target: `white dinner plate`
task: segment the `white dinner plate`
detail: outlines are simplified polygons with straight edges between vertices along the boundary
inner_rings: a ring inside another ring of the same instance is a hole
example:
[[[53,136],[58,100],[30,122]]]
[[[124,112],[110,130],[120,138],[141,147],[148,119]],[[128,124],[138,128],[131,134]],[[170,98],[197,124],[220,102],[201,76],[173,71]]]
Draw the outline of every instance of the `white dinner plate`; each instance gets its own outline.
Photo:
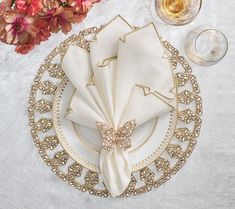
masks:
[[[66,113],[75,90],[71,82],[65,77],[59,86],[55,95],[53,106],[53,122],[59,141],[68,154],[77,162],[87,168],[96,172],[99,172],[99,157],[102,146],[102,140],[98,131],[96,130],[79,125],[66,118]],[[145,123],[137,128],[131,137],[132,147],[127,151],[129,152],[132,164],[132,172],[142,169],[154,161],[165,149],[173,136],[176,123],[176,114],[177,110],[173,110]]]

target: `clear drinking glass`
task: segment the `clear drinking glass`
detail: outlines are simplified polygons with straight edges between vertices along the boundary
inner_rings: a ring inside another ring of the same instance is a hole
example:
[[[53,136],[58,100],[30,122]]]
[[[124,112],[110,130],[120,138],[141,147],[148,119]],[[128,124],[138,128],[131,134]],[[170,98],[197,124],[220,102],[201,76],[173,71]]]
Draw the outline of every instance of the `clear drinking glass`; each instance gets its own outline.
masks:
[[[202,0],[152,0],[151,3],[150,7],[151,13],[154,19],[159,22],[168,24],[173,25],[183,25],[193,21],[198,14],[201,8],[202,4]]]
[[[226,36],[221,32],[217,29],[211,29],[207,27],[201,27],[195,29],[188,33],[185,40],[185,49],[186,53],[191,60],[196,63],[202,65],[210,65],[215,64],[221,60],[226,54],[228,50],[228,42]]]

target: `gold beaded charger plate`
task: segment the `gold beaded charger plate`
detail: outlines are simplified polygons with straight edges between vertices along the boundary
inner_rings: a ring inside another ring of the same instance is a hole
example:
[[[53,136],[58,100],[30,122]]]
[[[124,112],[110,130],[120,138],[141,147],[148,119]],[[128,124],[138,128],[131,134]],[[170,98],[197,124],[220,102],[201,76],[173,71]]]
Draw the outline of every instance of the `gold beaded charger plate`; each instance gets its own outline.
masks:
[[[67,106],[74,90],[73,87],[61,68],[60,62],[69,45],[76,45],[89,51],[89,39],[100,29],[93,27],[86,30],[81,31],[78,35],[74,35],[63,42],[50,53],[38,71],[31,89],[28,111],[32,137],[39,150],[39,153],[47,165],[51,167],[52,171],[60,178],[81,191],[94,195],[106,197],[110,195],[104,184],[98,168],[98,156],[100,145],[97,141],[92,140],[92,136],[96,134],[82,128],[65,119],[64,115],[67,110]],[[142,130],[138,131],[134,141],[132,151],[134,156],[138,156],[132,167],[132,178],[128,187],[121,197],[128,197],[132,195],[139,195],[161,185],[168,180],[183,166],[195,147],[197,139],[200,133],[201,124],[202,104],[199,87],[196,78],[192,73],[191,68],[184,57],[180,56],[178,51],[168,41],[162,41],[163,45],[166,49],[166,53],[170,60],[177,88],[177,108],[167,115],[154,119],[143,126]]]

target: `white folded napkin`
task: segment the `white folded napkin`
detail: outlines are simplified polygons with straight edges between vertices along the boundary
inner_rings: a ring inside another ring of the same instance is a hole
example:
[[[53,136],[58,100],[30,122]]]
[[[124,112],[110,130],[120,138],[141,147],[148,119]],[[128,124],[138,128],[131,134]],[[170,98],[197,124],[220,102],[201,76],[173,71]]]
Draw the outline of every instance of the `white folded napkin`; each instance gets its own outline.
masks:
[[[129,185],[131,178],[131,163],[128,157],[128,149],[131,145],[131,135],[135,128],[152,119],[164,113],[172,110],[176,106],[175,93],[175,85],[168,59],[163,58],[164,50],[157,32],[153,24],[150,24],[142,28],[135,30],[122,18],[118,16],[99,31],[94,39],[90,43],[90,54],[77,46],[70,46],[65,55],[62,61],[62,67],[68,77],[76,89],[75,93],[70,104],[71,112],[66,117],[76,123],[94,129],[98,128],[103,139],[103,148],[100,155],[100,170],[107,188],[112,196],[115,197],[123,193]]]

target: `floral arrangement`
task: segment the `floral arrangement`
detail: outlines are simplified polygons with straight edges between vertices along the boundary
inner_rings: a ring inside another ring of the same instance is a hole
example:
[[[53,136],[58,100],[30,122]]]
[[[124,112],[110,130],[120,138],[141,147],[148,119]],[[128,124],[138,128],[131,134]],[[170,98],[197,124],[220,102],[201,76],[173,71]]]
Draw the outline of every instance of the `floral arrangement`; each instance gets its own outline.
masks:
[[[25,54],[32,50],[35,46],[46,40],[50,37],[51,33],[56,33],[61,30],[63,33],[67,34],[71,29],[73,23],[79,23],[85,18],[87,13],[94,3],[101,1],[99,0],[4,0],[0,1],[0,41],[9,44],[16,46],[15,51],[22,54]]]

